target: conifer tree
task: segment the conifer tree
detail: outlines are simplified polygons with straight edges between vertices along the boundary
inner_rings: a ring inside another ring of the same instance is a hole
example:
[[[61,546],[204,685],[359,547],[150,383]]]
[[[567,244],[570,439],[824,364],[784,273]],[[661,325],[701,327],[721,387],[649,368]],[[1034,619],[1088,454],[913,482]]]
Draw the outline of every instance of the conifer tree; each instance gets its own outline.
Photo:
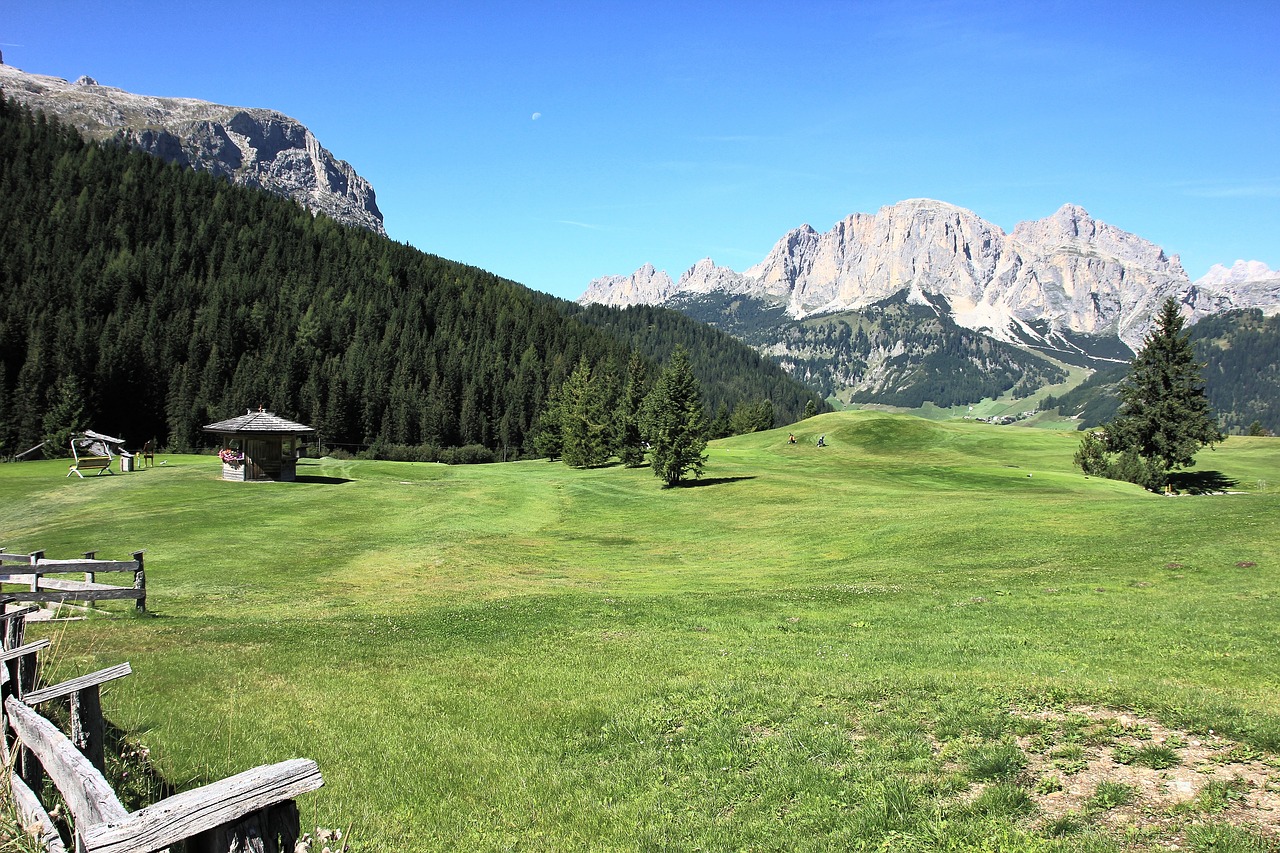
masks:
[[[648,388],[647,364],[637,351],[632,351],[627,368],[627,378],[617,411],[615,440],[619,457],[626,467],[638,467],[643,465],[645,460],[645,451],[640,429],[640,413]]]
[[[1086,436],[1075,461],[1084,471],[1130,481],[1155,489],[1165,484],[1171,471],[1193,465],[1196,451],[1224,439],[1200,379],[1202,366],[1197,361],[1175,299],[1168,298],[1161,307],[1156,322],[1118,389],[1122,401],[1118,417],[1105,428],[1105,454],[1100,449],[1097,436]]]
[[[560,422],[562,441],[562,458],[570,467],[585,468],[602,465],[609,457],[608,428],[601,383],[593,377],[590,364],[584,356],[560,390]]]
[[[1147,336],[1142,349],[1132,363],[1130,373],[1120,385],[1122,404],[1115,426],[1124,445],[1135,447],[1141,457],[1159,464],[1165,472],[1193,465],[1195,452],[1201,447],[1221,441],[1224,437],[1218,428],[1215,415],[1205,394],[1201,373],[1202,365],[1197,362],[1175,299],[1169,298],[1162,305],[1153,331]]]
[[[707,423],[700,386],[693,374],[688,353],[683,347],[676,347],[668,365],[656,382],[642,408],[641,431],[650,445],[651,465],[655,474],[669,487],[676,486],[690,474],[695,478],[701,476],[706,459],[703,453],[707,442]]]
[[[534,450],[537,455],[553,461],[562,455],[563,443],[560,387],[553,387],[548,394],[543,408],[539,416],[534,436]]]

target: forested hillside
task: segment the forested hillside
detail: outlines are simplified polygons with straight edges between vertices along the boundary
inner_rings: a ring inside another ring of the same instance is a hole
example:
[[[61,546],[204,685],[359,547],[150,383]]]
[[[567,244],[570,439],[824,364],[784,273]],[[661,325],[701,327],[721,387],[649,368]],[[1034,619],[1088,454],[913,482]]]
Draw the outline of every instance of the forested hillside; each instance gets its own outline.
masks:
[[[563,381],[583,355],[600,370],[623,376],[631,345],[656,356],[675,346],[658,339],[666,321],[651,318],[641,330],[620,310],[580,318],[582,308],[484,272],[309,213],[294,203],[114,146],[85,142],[72,130],[4,101],[0,105],[0,452],[11,453],[74,421],[137,443],[152,436],[181,449],[204,443],[200,426],[258,405],[314,425],[330,443],[428,444],[443,447],[478,444],[515,453],[531,451],[531,430],[550,388]],[[690,329],[669,325],[691,353],[710,408],[770,396],[781,419],[796,417],[813,394],[747,349],[715,331]]]
[[[1198,361],[1204,365],[1202,372],[1206,395],[1219,416],[1221,429],[1229,433],[1246,433],[1258,427],[1280,435],[1280,315],[1266,317],[1257,309],[1224,312],[1201,319],[1187,331]],[[1128,371],[1128,364],[1120,364],[1100,370],[1072,391],[1057,398],[1046,398],[1041,405],[1045,409],[1057,408],[1062,414],[1078,416],[1082,428],[1097,426],[1114,418],[1119,408],[1118,384]]]
[[[782,304],[770,304],[752,296],[714,293],[675,300],[671,304],[692,317],[715,326],[775,356],[795,376],[825,394],[856,403],[874,403],[912,408],[929,401],[941,407],[970,403],[1009,392],[1024,394],[1065,379],[1062,369],[1025,350],[957,325],[949,316],[943,298],[940,306],[912,304],[903,293],[859,310],[823,315],[801,320],[788,319]]]
[[[1259,309],[1226,312],[1202,319],[1188,330],[1199,360],[1205,363],[1203,374],[1206,384],[1206,393],[1214,407],[1222,413],[1222,426],[1227,432],[1247,433],[1255,423],[1276,435],[1280,435],[1280,314],[1265,318]]]

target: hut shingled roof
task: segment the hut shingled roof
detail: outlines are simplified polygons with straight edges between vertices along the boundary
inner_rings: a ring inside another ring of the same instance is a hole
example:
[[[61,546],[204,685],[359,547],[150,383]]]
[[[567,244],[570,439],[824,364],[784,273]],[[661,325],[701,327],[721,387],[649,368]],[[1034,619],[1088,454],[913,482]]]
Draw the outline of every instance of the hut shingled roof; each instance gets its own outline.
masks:
[[[249,410],[246,414],[204,426],[203,431],[226,434],[235,433],[271,433],[289,435],[312,433],[316,431],[312,427],[282,418],[270,412]]]

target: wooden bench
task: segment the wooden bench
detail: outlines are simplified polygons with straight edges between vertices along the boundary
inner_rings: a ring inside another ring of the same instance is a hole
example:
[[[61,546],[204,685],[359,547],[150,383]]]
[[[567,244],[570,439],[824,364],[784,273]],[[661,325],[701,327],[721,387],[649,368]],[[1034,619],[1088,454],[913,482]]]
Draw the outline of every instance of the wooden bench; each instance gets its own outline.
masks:
[[[88,456],[77,458],[70,467],[67,477],[74,473],[83,480],[84,478],[82,470],[98,470],[98,477],[104,473],[115,474],[110,468],[112,457],[108,456]]]
[[[146,612],[146,585],[143,551],[134,552],[130,561],[95,560],[95,552],[86,552],[82,560],[45,560],[43,550],[26,555],[0,553],[0,588],[5,595],[24,602],[94,602],[108,600],[135,600],[138,613]],[[132,586],[119,586],[97,582],[97,575],[104,572],[133,572]],[[63,575],[69,573],[84,573],[84,581],[45,577],[49,575]],[[9,587],[20,584],[26,589],[16,590]]]

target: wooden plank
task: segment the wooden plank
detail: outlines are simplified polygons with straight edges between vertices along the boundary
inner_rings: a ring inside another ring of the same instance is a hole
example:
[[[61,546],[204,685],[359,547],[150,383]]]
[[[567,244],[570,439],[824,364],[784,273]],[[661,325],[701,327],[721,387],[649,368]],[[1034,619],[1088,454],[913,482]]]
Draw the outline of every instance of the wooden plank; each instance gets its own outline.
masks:
[[[50,646],[50,640],[46,638],[11,649],[0,651],[0,662],[7,662],[41,650]]]
[[[24,563],[30,563],[30,555],[4,553],[0,553],[0,561],[16,561]]]
[[[45,701],[64,697],[89,687],[101,685],[108,682],[131,674],[131,664],[127,662],[106,668],[47,687],[32,691],[22,698],[29,707]]]
[[[21,601],[40,602],[54,602],[96,600],[140,599],[145,596],[145,591],[141,591],[131,587],[109,587],[103,590],[91,591],[69,591],[47,590],[33,591],[27,590],[15,591],[14,595]]]
[[[40,559],[34,563],[34,570],[42,574],[84,572],[132,572],[137,570],[138,566],[137,561],[87,560],[83,559],[69,560],[58,560]]]
[[[29,832],[33,826],[39,826],[39,833],[34,833],[36,841],[51,853],[68,853],[55,826],[38,798],[17,774],[11,774],[11,788],[12,796],[24,829]]]
[[[41,590],[47,589],[71,591],[107,591],[123,589],[133,590],[132,586],[128,587],[92,582],[40,577],[39,586]]]
[[[61,793],[73,817],[79,834],[98,825],[122,821],[128,814],[103,776],[58,729],[22,702],[10,696],[4,703],[9,722],[24,746],[40,760],[45,772]],[[135,851],[166,846],[162,844],[151,847],[133,847]]]
[[[29,573],[14,573],[0,572],[0,583],[11,583],[29,585],[36,575]]]
[[[324,784],[316,762],[308,759],[293,759],[272,765],[261,766],[200,788],[178,794],[119,819],[87,827],[80,834],[86,853],[133,853],[160,849],[240,818],[247,814],[315,790]]]
[[[6,623],[13,619],[23,618],[28,614],[39,610],[40,608],[33,606],[27,606],[19,609],[0,614],[0,622]]]

